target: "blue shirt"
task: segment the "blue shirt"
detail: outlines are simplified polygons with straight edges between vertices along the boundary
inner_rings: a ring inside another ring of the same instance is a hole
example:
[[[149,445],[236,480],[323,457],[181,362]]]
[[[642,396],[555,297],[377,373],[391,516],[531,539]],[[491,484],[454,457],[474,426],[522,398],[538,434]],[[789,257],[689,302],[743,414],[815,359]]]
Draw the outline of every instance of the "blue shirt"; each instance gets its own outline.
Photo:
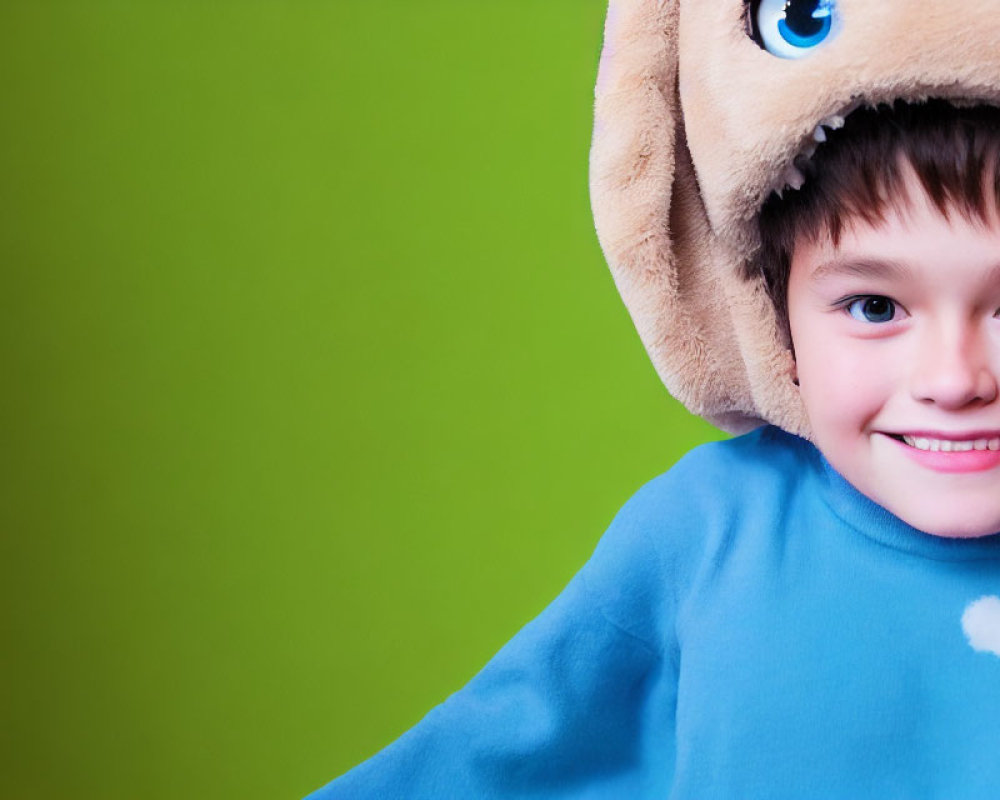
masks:
[[[827,464],[811,444],[773,428],[762,428],[741,438],[696,448],[667,473],[646,485],[622,508],[586,565],[547,609],[508,643],[473,680],[385,750],[310,796],[310,800],[385,798],[774,798],[988,798],[1000,796],[1000,653],[973,647],[962,618],[978,600],[1000,596],[1000,534],[973,540],[944,539],[918,532],[856,491]],[[979,603],[977,624],[1000,632],[1000,620],[989,617],[1000,601]]]

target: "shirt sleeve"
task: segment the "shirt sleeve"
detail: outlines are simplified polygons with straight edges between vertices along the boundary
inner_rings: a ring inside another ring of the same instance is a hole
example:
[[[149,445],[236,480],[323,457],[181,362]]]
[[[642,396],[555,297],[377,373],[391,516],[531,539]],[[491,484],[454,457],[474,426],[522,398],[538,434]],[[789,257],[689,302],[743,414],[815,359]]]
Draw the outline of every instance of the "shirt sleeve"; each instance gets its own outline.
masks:
[[[586,565],[547,609],[517,634],[465,687],[427,714],[416,726],[379,753],[310,796],[307,800],[486,798],[606,798],[666,796],[673,765],[673,724],[676,695],[676,668],[670,612],[672,592],[662,558],[651,543],[650,524],[656,522],[658,502],[649,503],[649,485],[623,507]]]

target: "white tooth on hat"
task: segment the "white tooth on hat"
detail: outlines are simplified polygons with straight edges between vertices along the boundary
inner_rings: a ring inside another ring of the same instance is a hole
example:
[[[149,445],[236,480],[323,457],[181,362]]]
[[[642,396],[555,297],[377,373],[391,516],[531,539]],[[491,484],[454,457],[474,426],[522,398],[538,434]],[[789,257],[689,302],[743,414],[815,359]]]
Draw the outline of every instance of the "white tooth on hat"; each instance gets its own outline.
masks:
[[[800,189],[804,183],[805,179],[801,171],[793,165],[789,165],[785,170],[783,174],[783,181],[784,185],[796,190]]]
[[[823,128],[822,124],[817,125],[813,133],[813,139],[817,142],[821,143],[825,142],[827,138],[825,130]]]

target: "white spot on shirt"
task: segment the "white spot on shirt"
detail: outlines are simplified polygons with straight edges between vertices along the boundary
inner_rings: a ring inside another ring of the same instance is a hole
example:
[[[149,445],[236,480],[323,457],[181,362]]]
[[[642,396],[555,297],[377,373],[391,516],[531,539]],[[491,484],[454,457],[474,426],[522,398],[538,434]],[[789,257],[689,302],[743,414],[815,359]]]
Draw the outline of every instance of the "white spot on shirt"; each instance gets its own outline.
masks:
[[[989,652],[1000,657],[1000,597],[993,595],[988,595],[980,598],[969,605],[964,612],[962,618],[962,627],[973,649],[980,652]]]

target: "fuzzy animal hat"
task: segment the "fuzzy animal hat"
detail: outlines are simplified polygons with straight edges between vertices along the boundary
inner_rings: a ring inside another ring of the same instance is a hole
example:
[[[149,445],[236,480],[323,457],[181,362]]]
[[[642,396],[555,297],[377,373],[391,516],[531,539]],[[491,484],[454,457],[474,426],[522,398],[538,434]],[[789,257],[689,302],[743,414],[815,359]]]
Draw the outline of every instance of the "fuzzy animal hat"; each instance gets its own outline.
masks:
[[[802,185],[795,158],[811,154],[827,128],[837,128],[852,109],[900,99],[913,102],[935,97],[961,104],[976,102],[1000,106],[1000,1],[967,0],[959,5],[933,0],[611,0],[596,90],[596,118],[591,159],[591,196],[598,234],[617,285],[656,368],[669,391],[695,413],[728,431],[741,432],[766,422],[809,437],[808,421],[792,379],[793,364],[762,281],[741,278],[759,250],[757,215],[770,191]]]

